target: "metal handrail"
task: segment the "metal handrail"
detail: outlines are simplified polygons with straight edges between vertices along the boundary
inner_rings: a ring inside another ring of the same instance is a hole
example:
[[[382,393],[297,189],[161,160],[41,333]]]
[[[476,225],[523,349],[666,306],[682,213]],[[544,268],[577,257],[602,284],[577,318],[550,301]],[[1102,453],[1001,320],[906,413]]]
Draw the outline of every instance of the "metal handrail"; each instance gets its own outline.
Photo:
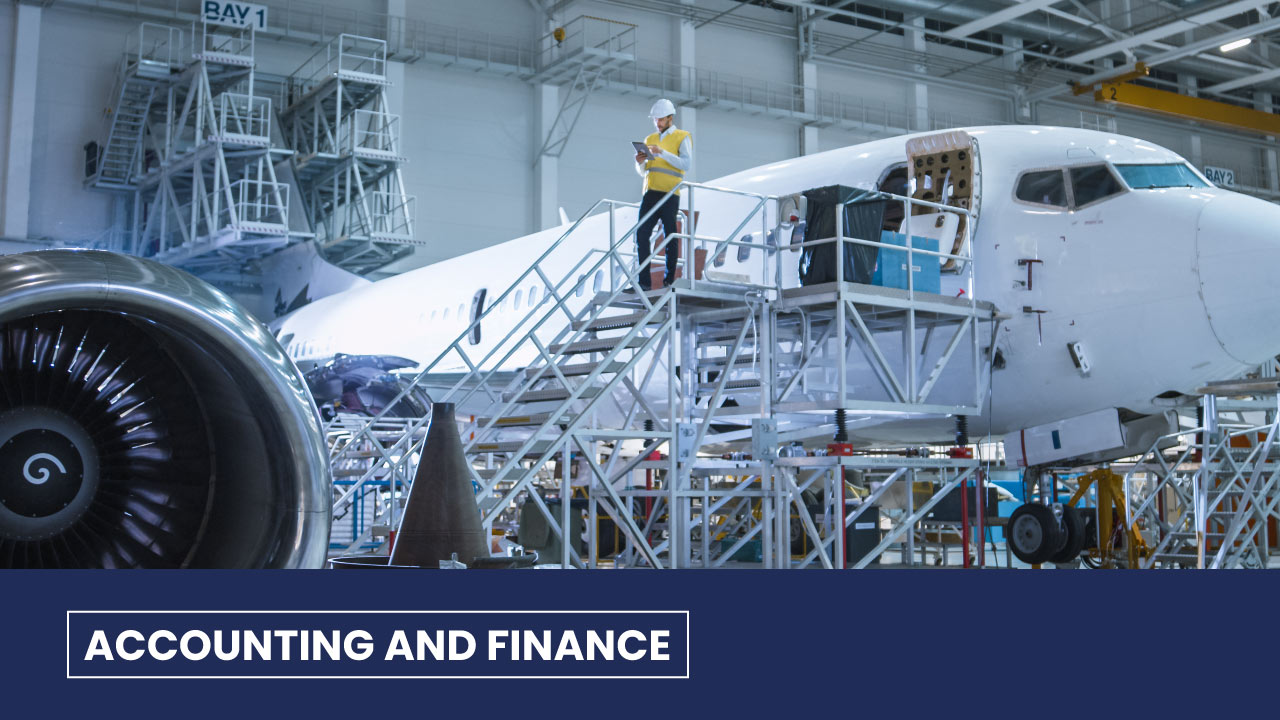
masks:
[[[344,33],[340,33],[310,56],[289,76],[304,85],[317,82],[319,79],[343,72],[357,72],[367,75],[382,77],[386,75],[387,49],[387,42],[381,39]],[[355,67],[347,67],[346,58],[355,58],[357,62]],[[357,52],[357,49],[366,44],[373,47],[367,52]],[[366,65],[372,63],[373,69],[366,69]]]
[[[635,207],[635,203],[603,199],[596,203],[576,221],[554,242],[502,293],[483,310],[453,342],[415,376],[397,398],[388,403],[386,407],[393,407],[415,387],[419,386],[438,365],[454,352],[462,356],[470,370],[436,401],[449,399],[472,378],[480,378],[477,387],[457,401],[463,402],[485,385],[505,362],[547,322],[561,311],[569,296],[555,291],[575,286],[582,267],[593,254],[589,253],[576,263],[559,283],[552,283],[541,270],[541,264],[602,207],[607,207],[610,214],[611,237],[613,237],[613,215],[619,207]],[[476,326],[535,275],[560,298],[549,307],[543,317],[528,328],[525,320],[518,323],[478,362],[472,362],[466,355],[463,345]],[[589,278],[608,263],[615,262],[623,272],[624,281],[636,286],[638,267],[620,263],[620,249],[661,206],[661,201],[616,239],[585,273]],[[664,195],[663,202],[682,188],[699,188],[756,198],[763,203],[778,197],[693,183],[684,181]],[[588,320],[594,320],[623,292],[627,283],[613,289],[605,301],[596,305]],[[487,372],[481,370],[512,338],[520,330],[523,336]],[[659,256],[666,244],[675,240],[674,235],[665,237],[653,250],[653,257]],[[573,323],[569,323],[551,342],[564,341],[564,335],[572,330]],[[655,306],[642,292],[637,297],[651,312]],[[571,342],[585,331],[585,325],[570,336],[566,342]],[[495,476],[495,482],[501,479],[509,464]],[[584,319],[581,314],[573,320],[580,321]],[[540,373],[533,378],[534,382],[541,377]],[[380,413],[372,422],[382,418]],[[368,426],[360,432],[368,433]]]

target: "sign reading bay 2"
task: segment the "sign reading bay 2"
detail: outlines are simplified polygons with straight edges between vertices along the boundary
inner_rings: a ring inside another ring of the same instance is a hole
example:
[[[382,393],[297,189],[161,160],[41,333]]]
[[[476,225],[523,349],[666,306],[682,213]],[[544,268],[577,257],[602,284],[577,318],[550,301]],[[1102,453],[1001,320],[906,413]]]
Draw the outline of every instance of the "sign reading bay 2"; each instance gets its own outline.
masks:
[[[1204,175],[1217,186],[1230,188],[1235,186],[1235,175],[1233,170],[1229,169],[1210,166],[1204,166]]]
[[[258,30],[266,30],[267,8],[262,5],[222,0],[204,0],[202,14],[204,23],[238,27],[254,26]]]

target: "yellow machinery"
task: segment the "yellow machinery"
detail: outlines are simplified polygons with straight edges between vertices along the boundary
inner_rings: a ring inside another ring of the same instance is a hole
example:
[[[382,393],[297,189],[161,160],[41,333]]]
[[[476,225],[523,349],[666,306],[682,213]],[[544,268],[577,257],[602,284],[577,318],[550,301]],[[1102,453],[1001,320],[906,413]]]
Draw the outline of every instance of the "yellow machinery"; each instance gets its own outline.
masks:
[[[1187,96],[1177,93],[1125,82],[1102,83],[1094,93],[1094,99],[1099,102],[1115,104],[1156,113],[1269,135],[1280,135],[1280,115],[1207,99]]]
[[[1074,507],[1085,497],[1091,487],[1096,487],[1098,518],[1097,522],[1098,536],[1097,547],[1087,550],[1092,565],[1102,568],[1114,568],[1119,567],[1136,568],[1140,567],[1139,561],[1149,555],[1149,550],[1135,523],[1130,523],[1126,515],[1123,477],[1106,468],[1099,468],[1079,478],[1079,487],[1066,504]],[[1123,533],[1123,542],[1118,542],[1121,538],[1117,533]]]

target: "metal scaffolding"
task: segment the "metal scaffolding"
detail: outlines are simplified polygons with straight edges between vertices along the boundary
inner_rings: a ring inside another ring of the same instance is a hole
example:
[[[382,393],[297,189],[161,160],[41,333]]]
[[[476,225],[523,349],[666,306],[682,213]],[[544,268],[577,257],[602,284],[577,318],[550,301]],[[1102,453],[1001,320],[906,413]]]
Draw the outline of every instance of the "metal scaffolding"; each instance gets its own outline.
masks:
[[[105,142],[86,145],[86,187],[121,194],[115,232],[107,233],[104,248],[150,258],[202,273],[237,272],[253,261],[292,244],[318,238],[321,252],[348,269],[366,273],[409,252],[413,244],[413,199],[403,192],[398,118],[386,111],[385,41],[342,35],[324,48],[288,80],[259,77],[255,68],[255,29],[196,24],[183,28],[146,22],[130,33],[105,118]]]
[[[297,179],[307,224],[314,231],[319,251],[334,264],[357,273],[367,273],[411,253],[414,246],[424,244],[414,238],[415,199],[405,193],[401,166],[407,161],[400,151],[400,117],[389,112],[387,98],[387,54],[386,41],[342,34],[321,48],[287,79],[281,121],[285,140],[295,152],[293,172]]]
[[[106,116],[106,140],[101,146],[88,145],[85,183],[90,188],[129,194],[123,217],[116,220],[127,229],[113,239],[117,250],[196,270],[239,269],[247,262],[309,236],[289,228],[291,188],[277,177],[277,167],[292,154],[278,141],[271,98],[261,95],[255,85],[254,28],[229,28],[199,24],[185,29],[143,22],[130,36]]]
[[[492,299],[463,334],[421,372],[411,386],[422,387],[443,370],[460,367],[432,400],[484,408],[463,427],[485,527],[511,528],[530,511],[545,522],[562,565],[596,566],[605,556],[613,566],[687,567],[724,565],[758,537],[764,542],[757,563],[770,567],[845,566],[845,533],[881,496],[911,482],[932,487],[925,501],[885,519],[887,534],[850,564],[866,565],[896,544],[907,562],[914,528],[948,492],[976,477],[976,460],[885,455],[850,457],[778,457],[779,444],[829,434],[832,413],[868,413],[882,419],[919,419],[978,413],[986,382],[976,358],[1002,318],[990,304],[915,290],[848,283],[838,270],[836,281],[799,289],[783,288],[782,267],[804,246],[835,243],[838,258],[859,244],[905,254],[933,255],[973,278],[966,221],[957,251],[939,252],[844,235],[780,247],[775,240],[791,232],[778,221],[779,198],[685,182],[683,218],[698,218],[698,203],[714,197],[735,209],[734,229],[721,237],[707,236],[690,222],[658,243],[683,242],[682,276],[670,291],[640,291],[636,258],[626,251],[638,226],[633,204],[603,200],[567,230],[515,283]],[[536,308],[480,356],[469,350],[473,328],[523,291]],[[761,282],[702,274],[703,261],[729,251],[745,250],[761,258]],[[403,437],[382,451],[388,458],[411,455],[427,417],[410,422]],[[332,455],[336,465],[375,430],[367,418]],[[867,197],[903,202],[909,224],[913,205],[968,216],[967,210],[872,192]],[[862,470],[870,494],[845,491],[845,473]],[[750,440],[754,452],[725,461],[723,448]],[[581,233],[593,233],[595,250],[581,257],[576,242]],[[591,283],[594,296],[575,311],[568,303]],[[794,527],[800,527],[808,548],[793,558]],[[355,489],[377,476],[372,467],[353,481]],[[575,530],[585,521],[585,544]]]
[[[1144,539],[1136,556],[1140,567],[1232,568],[1267,567],[1280,509],[1280,417],[1277,404],[1279,386],[1274,377],[1251,381],[1235,381],[1210,385],[1201,399],[1199,427],[1160,438],[1137,463],[1124,467],[1125,515]]]

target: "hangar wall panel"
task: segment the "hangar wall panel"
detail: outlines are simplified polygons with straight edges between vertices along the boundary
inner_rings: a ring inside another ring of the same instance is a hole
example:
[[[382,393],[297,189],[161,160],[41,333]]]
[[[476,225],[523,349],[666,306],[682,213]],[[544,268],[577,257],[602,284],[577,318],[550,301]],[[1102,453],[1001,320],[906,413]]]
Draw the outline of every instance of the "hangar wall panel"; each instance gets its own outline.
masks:
[[[127,35],[137,23],[103,16],[61,11],[54,6],[45,10],[42,21],[32,169],[29,232],[31,236],[77,241],[96,238],[110,226],[113,198],[107,194],[85,190],[81,184],[84,174],[83,145],[91,139],[105,140],[104,109],[111,104],[110,96]]]
[[[975,92],[969,92],[948,87],[930,86],[928,90],[929,108],[940,117],[952,117],[951,125],[961,125],[1006,123],[1012,120],[1012,109],[1010,101]]]
[[[716,25],[706,25],[696,31],[696,60],[699,68],[771,82],[797,83],[796,58],[796,40],[756,34],[748,35],[735,29]]]
[[[14,46],[14,26],[16,5],[0,9],[0,98],[10,98],[12,91],[12,66]],[[5,174],[2,170],[7,167],[7,153],[9,122],[8,112],[0,111],[0,199],[4,196]],[[4,202],[0,201],[0,207]]]
[[[530,3],[507,0],[468,0],[461,2],[450,0],[443,2],[424,2],[420,0],[405,0],[406,13],[409,20],[424,21],[441,27],[466,29],[472,34],[488,35],[497,40],[509,39],[529,43],[545,32],[543,18],[537,17]],[[385,0],[371,0],[375,6],[384,6],[379,12],[385,12]]]
[[[530,232],[533,212],[533,88],[526,83],[466,73],[442,71],[424,64],[408,65],[404,74],[402,152],[410,161],[403,167],[406,192],[417,197],[418,236],[431,244],[414,259],[424,262],[446,258]]]

